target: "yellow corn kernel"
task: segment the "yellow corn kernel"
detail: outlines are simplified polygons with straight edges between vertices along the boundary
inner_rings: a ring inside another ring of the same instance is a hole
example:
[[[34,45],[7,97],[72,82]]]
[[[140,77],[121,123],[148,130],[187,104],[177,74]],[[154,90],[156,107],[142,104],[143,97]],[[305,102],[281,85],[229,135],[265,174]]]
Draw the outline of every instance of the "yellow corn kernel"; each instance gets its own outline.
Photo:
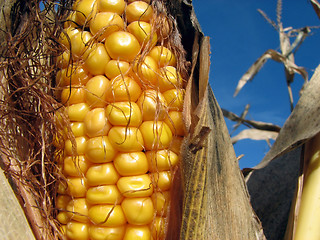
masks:
[[[111,127],[111,125],[107,119],[106,117],[105,110],[104,108],[95,108],[90,111],[87,114],[84,120],[86,134],[90,137],[95,137],[107,135]]]
[[[144,122],[145,121],[162,120],[165,118],[167,111],[167,103],[165,99],[161,93],[157,91],[149,89],[144,91],[139,98],[137,102],[141,110]]]
[[[68,51],[64,51],[62,54],[57,57],[57,66],[60,68],[67,68],[68,65],[70,61],[70,52]]]
[[[116,102],[108,105],[105,111],[106,111],[106,115],[108,119],[112,125],[121,126],[128,126],[137,127],[141,124],[142,120],[142,115],[139,106],[134,102]]]
[[[85,174],[87,170],[90,165],[90,162],[82,155],[78,156],[67,156],[64,160],[64,162],[63,171],[65,175],[75,177],[81,177]]]
[[[148,55],[150,56],[158,63],[159,67],[174,66],[176,66],[176,58],[174,54],[167,48],[163,46],[155,46],[149,53]]]
[[[133,152],[142,151],[143,149],[144,143],[142,135],[139,129],[134,127],[116,126],[115,126],[110,129],[108,136],[110,142],[114,148],[121,152]]]
[[[122,201],[122,197],[116,185],[99,185],[101,186],[91,187],[89,188],[86,195],[86,198],[89,204],[118,204]]]
[[[112,59],[118,60],[122,60],[130,62],[134,60],[140,51],[140,45],[138,41],[135,37],[135,36],[128,32],[122,31],[118,31],[111,34],[106,38],[105,42],[105,46],[109,55]]]
[[[91,225],[89,229],[89,236],[91,240],[122,240],[125,232],[125,225],[118,227],[104,227]]]
[[[112,79],[118,76],[119,75],[124,75],[128,72],[130,68],[130,64],[128,62],[124,61],[114,60],[110,60],[105,66],[105,75],[110,79]]]
[[[172,139],[172,133],[170,129],[166,123],[162,121],[144,121],[139,128],[143,137],[144,145],[146,150],[159,150],[167,148],[170,146]]]
[[[91,163],[106,163],[111,162],[117,153],[117,152],[111,144],[108,137],[107,136],[104,136],[100,137],[90,138],[87,142],[86,146],[85,155]]]
[[[147,47],[153,47],[157,42],[157,34],[152,32],[152,25],[146,22],[142,21],[134,21],[128,25],[127,29],[130,33],[134,35],[139,42],[142,47],[149,46]],[[151,42],[150,40],[151,38]]]
[[[180,75],[177,71],[175,67],[171,66],[167,66],[160,69],[161,77],[159,77],[159,81],[158,82],[160,91],[163,92],[164,92],[171,89],[181,88],[182,83],[182,79]]]
[[[86,200],[86,198],[75,198],[70,201],[66,208],[69,218],[72,220],[80,222],[88,222],[88,208]]]
[[[93,18],[90,23],[90,30],[93,35],[97,34],[98,40],[99,41],[104,41],[111,33],[119,31],[124,29],[124,22],[122,18],[116,13],[111,12],[107,11],[109,12],[100,12],[96,14]]]
[[[151,19],[153,15],[153,10],[151,6],[147,3],[143,1],[136,1],[129,4],[126,9],[126,15],[128,23],[130,23],[134,21],[140,21],[149,22]]]
[[[159,189],[161,191],[167,191],[170,189],[172,180],[171,175],[172,175],[170,171],[160,171],[162,172],[157,172],[149,174],[151,175],[152,182],[155,188]]]
[[[68,213],[63,211],[64,212],[59,212],[56,217],[57,220],[62,224],[67,224],[70,220]]]
[[[123,76],[119,75],[119,76],[111,80],[111,85],[106,91],[106,100],[111,103],[116,102],[126,102],[124,101],[134,102],[138,99],[142,91],[138,83],[131,78],[127,76]]]
[[[149,170],[150,172],[167,171],[171,169],[178,164],[179,158],[177,154],[172,151],[165,149],[166,150],[152,151],[147,151],[146,154],[149,166]]]
[[[166,223],[166,222],[165,218],[157,216],[155,219],[154,223],[151,224],[151,232],[153,239],[165,239],[166,227],[165,229]]]
[[[163,92],[163,95],[166,100],[168,104],[168,108],[171,110],[178,111],[182,111],[183,109],[184,91],[181,89],[173,89]]]
[[[119,178],[119,175],[114,167],[113,163],[103,163],[105,164],[94,165],[90,167],[87,171],[86,176],[88,184],[88,185],[93,186],[97,186],[107,184],[105,185],[112,184],[116,184]]]
[[[74,137],[80,137],[85,136],[85,130],[84,123],[82,122],[71,122],[70,124],[72,134],[73,132]],[[65,130],[65,134],[66,134],[68,130],[66,127]]]
[[[71,86],[62,90],[61,95],[61,103],[68,105],[70,105],[78,103],[83,103],[85,100],[85,91],[83,87],[77,87]]]
[[[104,107],[106,104],[106,92],[110,87],[110,82],[105,76],[101,75],[97,75],[89,80],[86,85],[87,94],[86,95],[86,100],[89,106],[93,108],[94,107]]]
[[[132,176],[144,174],[148,172],[148,162],[145,153],[141,152],[134,152],[130,153],[118,153],[114,159],[114,165],[120,175],[125,176]]]
[[[68,239],[73,240],[87,240],[89,236],[89,228],[87,223],[82,223],[73,221],[69,221],[66,227],[66,235]]]
[[[126,229],[125,235],[123,239],[124,240],[134,240],[132,239],[139,240],[149,240],[151,239],[151,235],[150,228],[147,226],[142,226],[128,225]]]
[[[135,225],[145,225],[151,223],[153,219],[154,213],[154,207],[152,201],[150,197],[145,197],[147,198],[125,198],[122,203],[121,206],[125,215],[127,219],[128,223]]]
[[[62,194],[63,195],[68,194],[67,189],[67,183],[60,181],[57,188],[57,192],[58,194]]]
[[[169,111],[168,114],[167,118],[165,120],[166,123],[170,128],[173,134],[179,136],[184,136],[185,132],[183,119],[183,115],[182,112],[178,111]]]
[[[68,195],[59,195],[56,199],[56,203],[55,207],[58,209],[65,209],[71,199],[72,198]]]
[[[122,209],[120,205],[94,205],[89,209],[89,213],[88,214],[91,221],[95,224],[100,226],[111,227],[118,227],[124,225],[127,221]]]
[[[99,3],[98,7],[98,11],[103,12],[111,12],[116,13],[120,15],[122,15],[125,9],[125,7],[126,5],[124,0],[100,0]]]
[[[110,58],[105,48],[104,44],[100,43],[97,43],[92,46],[88,55],[85,59],[85,65],[90,73],[94,75],[103,75],[105,70],[105,65],[110,59]]]
[[[59,37],[59,42],[63,45],[68,49],[70,49],[70,42],[72,37],[76,34],[80,32],[80,30],[73,27],[69,27],[69,28],[64,29],[61,33]]]
[[[145,175],[132,176],[122,177],[118,180],[117,185],[118,188],[122,195],[125,197],[133,198],[138,197],[146,197],[150,196],[153,192],[153,187],[151,181],[151,180],[148,174],[143,174]]]
[[[75,145],[73,145],[71,140],[69,139],[65,141],[65,153],[67,156],[78,155],[84,155],[85,153],[86,144],[87,140],[87,137],[76,137],[75,140]]]
[[[70,50],[72,54],[78,57],[81,57],[89,49],[90,43],[92,40],[92,35],[90,32],[86,31],[80,31],[71,37],[71,48]]]
[[[67,178],[67,183],[68,187],[67,188],[67,192],[70,196],[75,197],[85,197],[87,189],[87,186],[85,178],[77,177],[69,177],[71,178]]]
[[[83,25],[89,23],[93,16],[95,16],[97,11],[97,1],[95,0],[79,0],[75,5],[76,17],[76,21],[79,25]]]
[[[74,65],[70,66],[62,72],[64,75],[65,76],[61,76],[65,79],[61,80],[64,85],[58,85],[61,87],[71,85],[85,85],[92,75],[90,74],[88,70],[84,65],[78,64],[79,65]]]
[[[80,122],[83,121],[86,115],[89,111],[89,106],[85,103],[76,103],[78,104],[73,104],[67,107],[66,106],[66,111],[70,121]]]
[[[60,89],[70,84],[67,83],[70,82],[70,78],[68,81],[66,76],[67,68],[64,68],[62,69],[57,72],[55,82],[56,80],[57,90],[55,92],[55,96],[59,99],[60,99],[62,90]]]
[[[134,71],[138,74],[140,82],[141,80],[143,85],[147,88],[156,88],[158,84],[159,70],[156,62],[152,57],[148,56],[146,56],[142,61],[137,63],[134,67]]]
[[[164,217],[167,215],[168,207],[170,200],[170,193],[169,191],[166,191],[162,192],[156,192],[152,194],[151,198],[155,207],[156,212],[158,216],[160,216]]]

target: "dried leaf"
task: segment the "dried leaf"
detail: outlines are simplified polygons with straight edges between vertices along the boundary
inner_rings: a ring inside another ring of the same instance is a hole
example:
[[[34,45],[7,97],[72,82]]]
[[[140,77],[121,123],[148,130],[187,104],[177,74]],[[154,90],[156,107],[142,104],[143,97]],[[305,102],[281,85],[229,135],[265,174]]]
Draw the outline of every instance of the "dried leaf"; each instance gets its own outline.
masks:
[[[278,52],[272,49],[269,49],[259,58],[256,61],[242,77],[239,81],[234,94],[235,97],[247,82],[253,79],[253,78],[259,71],[263,66],[266,61],[271,58],[273,60],[278,62],[282,62],[284,64],[285,68],[289,70],[299,74],[303,77],[306,82],[308,81],[308,74],[306,70],[302,67],[297,66],[296,64]]]
[[[301,153],[301,147],[294,150],[275,159],[264,168],[252,171],[246,178],[247,185],[251,200],[252,205],[260,220],[261,220],[265,235],[268,240],[275,240],[284,239],[292,200],[295,194],[296,185],[299,174],[300,157]]]
[[[20,205],[4,173],[0,167],[0,220],[1,224],[0,231],[1,239],[5,239],[28,240],[36,240],[29,226],[28,222]]]
[[[264,140],[268,141],[271,139],[275,140],[277,138],[278,134],[278,132],[269,131],[254,129],[245,129],[235,136],[231,138],[232,143],[236,143],[238,141],[243,139],[260,140]]]
[[[299,146],[306,141],[317,134],[320,130],[320,108],[318,107],[320,100],[320,66],[318,66],[310,81],[306,85],[304,90],[296,106],[291,114],[280,131],[278,137],[270,150],[259,165],[254,168],[256,169],[261,168],[265,166],[272,160],[278,156],[287,152]]]
[[[316,0],[310,0],[311,3],[316,13],[320,20],[320,5],[318,1]]]
[[[235,97],[247,82],[253,79],[254,77],[260,70],[263,66],[267,60],[271,58],[271,56],[267,50],[263,55],[258,58],[255,62],[247,71],[241,78],[239,81],[234,94],[233,96]]]
[[[243,123],[244,125],[249,126],[250,126],[257,129],[270,131],[279,132],[281,128],[280,126],[270,123],[269,123],[258,121],[244,119],[231,112],[224,109],[222,109],[222,111],[225,117],[226,117],[232,121],[238,121]]]
[[[259,221],[255,216],[248,201],[248,196],[224,120],[222,112],[215,99],[211,89],[208,85],[210,51],[209,38],[202,38],[198,34],[200,43],[195,42],[193,53],[194,57],[199,56],[196,65],[193,67],[199,69],[199,75],[194,75],[189,81],[185,98],[185,111],[189,132],[188,136],[185,139],[181,159],[183,194],[184,203],[183,203],[180,239],[239,239],[248,240],[265,239]]]
[[[258,9],[258,11],[265,19],[268,23],[272,25],[275,29],[276,30],[278,31],[279,29],[275,22],[269,18],[265,12],[260,9]]]

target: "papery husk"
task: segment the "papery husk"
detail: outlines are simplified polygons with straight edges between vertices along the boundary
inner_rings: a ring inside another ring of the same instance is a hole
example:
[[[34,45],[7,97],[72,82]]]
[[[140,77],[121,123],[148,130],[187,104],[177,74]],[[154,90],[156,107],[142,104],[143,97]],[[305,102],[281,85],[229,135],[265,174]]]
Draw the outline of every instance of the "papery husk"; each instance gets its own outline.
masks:
[[[221,110],[208,83],[210,64],[210,48],[209,37],[204,37],[192,8],[191,1],[176,1],[171,5],[176,17],[184,46],[186,50],[192,57],[192,64],[191,73],[186,91],[184,107],[184,117],[188,133],[184,140],[182,148],[181,174],[183,203],[180,239],[219,239],[223,240],[236,239],[265,239],[261,225],[250,205],[247,191],[230,139]],[[194,32],[193,39],[186,36]]]

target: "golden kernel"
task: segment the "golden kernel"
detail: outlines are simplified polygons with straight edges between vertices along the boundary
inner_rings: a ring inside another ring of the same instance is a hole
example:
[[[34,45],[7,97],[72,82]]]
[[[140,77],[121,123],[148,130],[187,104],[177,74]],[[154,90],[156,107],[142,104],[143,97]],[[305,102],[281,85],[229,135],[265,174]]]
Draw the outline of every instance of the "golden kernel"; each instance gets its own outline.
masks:
[[[118,153],[115,158],[114,161],[115,168],[116,168],[120,175],[125,176],[131,176],[144,174],[148,172],[148,162],[144,152],[132,152],[130,153]]]
[[[89,217],[91,221],[95,224],[99,226],[112,227],[118,227],[123,225],[126,223],[126,219],[122,209],[120,205],[115,205],[111,204],[113,205],[96,205],[92,206],[89,210]]]
[[[122,177],[118,180],[117,184],[118,190],[122,193],[124,197],[131,197],[129,198],[138,197],[146,197],[150,196],[153,192],[153,187],[151,181],[151,180],[148,174],[143,174],[145,175],[132,176]]]
[[[123,76],[119,75],[119,76],[111,80],[111,85],[106,91],[106,100],[111,103],[116,102],[126,102],[124,101],[134,102],[138,99],[142,91],[138,83],[131,78],[127,76]]]
[[[101,136],[103,137],[98,137],[90,138],[87,142],[85,153],[85,156],[93,163],[104,163],[111,162],[115,156],[117,152],[111,144],[107,136]]]
[[[69,217],[72,221],[73,220],[80,222],[84,222],[84,223],[88,221],[88,208],[87,203],[85,198],[74,198],[76,199],[72,199],[68,204],[66,209]]]
[[[167,148],[170,146],[172,139],[172,133],[170,129],[166,123],[162,121],[144,121],[139,128],[143,137],[145,149],[148,150],[159,150]]]
[[[149,22],[151,19],[153,15],[153,10],[151,6],[147,3],[143,1],[136,1],[129,4],[126,9],[126,13],[127,21],[130,23],[134,21],[140,21]]]
[[[68,239],[73,240],[87,240],[89,236],[88,229],[88,224],[86,223],[82,223],[74,221],[69,221],[66,227],[66,235]]]
[[[104,108],[95,108],[90,111],[87,114],[84,120],[85,127],[86,133],[89,137],[95,137],[107,135],[111,127],[111,125],[107,119]]]
[[[105,76],[101,75],[97,75],[89,80],[86,85],[87,94],[86,95],[86,100],[89,106],[93,108],[94,107],[104,107],[106,104],[106,92],[110,87],[110,82]]]
[[[134,127],[117,126],[113,126],[110,130],[108,135],[110,143],[111,143],[113,147],[119,151],[124,152],[133,152],[142,151],[143,149],[144,144],[142,135],[139,129]]]
[[[146,197],[148,198],[125,198],[122,203],[121,205],[128,222],[131,224],[138,225],[145,225],[151,223],[153,219],[154,213],[154,207],[152,201],[150,197]]]
[[[86,197],[87,201],[91,204],[118,204],[122,201],[122,197],[116,185],[101,185],[94,187],[90,187],[87,192]]]
[[[105,164],[94,165],[90,167],[87,171],[86,176],[88,184],[88,185],[93,186],[116,184],[120,176],[119,175],[114,167],[113,163],[103,163]]]
[[[142,120],[142,115],[140,109],[136,103],[134,102],[116,102],[108,105],[106,109],[106,115],[112,125],[121,126],[130,126],[137,127],[141,124]]]

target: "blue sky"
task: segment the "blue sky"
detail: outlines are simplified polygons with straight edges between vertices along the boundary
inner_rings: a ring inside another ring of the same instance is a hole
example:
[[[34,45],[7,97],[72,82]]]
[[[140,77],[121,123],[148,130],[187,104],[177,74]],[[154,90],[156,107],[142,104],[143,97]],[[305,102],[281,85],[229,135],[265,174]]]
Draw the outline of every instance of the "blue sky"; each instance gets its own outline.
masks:
[[[279,50],[278,34],[270,24],[258,13],[257,9],[263,10],[272,20],[276,21],[276,10],[277,0],[194,0],[193,4],[198,19],[205,35],[210,37],[212,55],[211,56],[210,84],[221,107],[240,115],[247,103],[251,105],[247,119],[274,123],[282,126],[290,113],[289,101],[283,68],[280,63],[269,60],[255,78],[242,89],[236,98],[232,97],[238,81],[256,59],[268,49]],[[308,0],[283,0],[282,13],[283,27],[301,28],[307,26],[320,26],[320,22]],[[320,29],[312,29],[312,35],[307,38],[300,48],[295,56],[296,65],[305,66],[311,78],[314,70],[320,62]],[[240,161],[240,167],[251,167],[260,162],[269,148],[265,141],[242,140],[234,145],[236,155],[245,154]],[[299,97],[298,93],[304,80],[297,74],[293,86],[294,103],[296,103]],[[231,129],[234,123],[226,120],[228,128]]]

